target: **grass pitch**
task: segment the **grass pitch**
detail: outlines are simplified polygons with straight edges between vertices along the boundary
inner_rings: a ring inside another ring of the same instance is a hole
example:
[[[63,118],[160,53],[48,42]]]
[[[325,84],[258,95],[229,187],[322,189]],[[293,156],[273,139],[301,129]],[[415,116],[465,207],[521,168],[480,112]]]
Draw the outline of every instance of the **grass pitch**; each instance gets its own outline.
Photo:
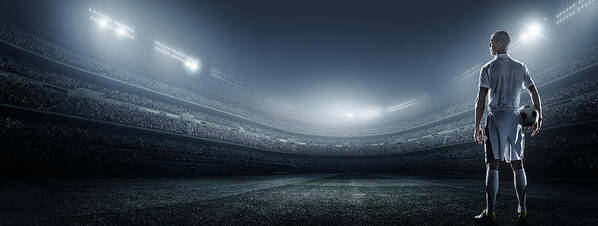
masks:
[[[0,208],[0,224],[33,224],[78,225],[82,224],[101,225],[290,225],[474,225],[471,217],[483,210],[485,200],[483,192],[482,178],[459,178],[413,177],[390,175],[352,174],[328,175],[318,174],[306,175],[251,176],[235,177],[180,179],[127,179],[18,181],[9,186],[3,186]],[[536,182],[531,181],[528,190],[529,225],[598,225],[596,214],[598,197],[595,193],[596,183],[574,183],[554,181]],[[517,205],[511,181],[503,180],[499,191],[497,210],[497,225],[511,225],[516,223],[515,209]]]

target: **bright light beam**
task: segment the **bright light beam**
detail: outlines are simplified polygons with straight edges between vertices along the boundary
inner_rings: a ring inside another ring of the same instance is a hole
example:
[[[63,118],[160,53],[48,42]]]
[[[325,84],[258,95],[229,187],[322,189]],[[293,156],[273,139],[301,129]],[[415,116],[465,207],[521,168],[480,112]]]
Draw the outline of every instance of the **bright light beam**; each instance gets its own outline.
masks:
[[[124,32],[123,28],[117,28],[116,30],[116,34],[119,36],[124,36],[125,34],[125,30]]]
[[[194,71],[198,70],[199,66],[198,62],[196,60],[188,59],[185,62],[185,66],[192,71]]]
[[[108,26],[108,22],[104,19],[102,19],[98,21],[99,26],[101,27],[99,28],[106,28]]]
[[[537,23],[536,23],[532,25],[528,28],[528,32],[531,33],[529,34],[535,37],[536,36],[540,35],[541,30],[540,29],[540,25]]]
[[[135,39],[135,31],[130,27],[118,21],[112,19],[108,16],[102,13],[91,8],[88,9],[90,16],[90,20],[94,21],[99,27],[99,28],[103,30],[108,28],[114,32],[118,38],[122,38]]]
[[[541,31],[541,26],[539,23],[535,23],[530,25],[526,29],[523,34],[522,32],[521,39],[524,43],[525,42],[535,39],[540,36],[541,36],[542,32]]]
[[[182,51],[172,48],[158,41],[154,41],[154,48],[157,52],[162,54],[182,63],[184,67],[193,72],[199,71],[202,69],[202,65],[200,60],[189,56]]]

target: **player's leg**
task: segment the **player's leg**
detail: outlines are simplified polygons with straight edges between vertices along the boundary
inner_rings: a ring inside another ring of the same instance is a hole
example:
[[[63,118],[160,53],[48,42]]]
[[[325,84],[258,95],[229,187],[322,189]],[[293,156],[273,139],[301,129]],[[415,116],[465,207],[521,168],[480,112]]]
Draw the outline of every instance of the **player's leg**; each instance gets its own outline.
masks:
[[[498,170],[499,160],[493,159],[489,161],[488,161],[487,165],[486,182],[486,192],[487,206],[486,211],[487,209],[488,214],[493,214],[495,209],[496,202],[496,198],[499,185],[499,175]]]
[[[495,210],[496,201],[496,197],[499,183],[498,178],[498,169],[499,161],[495,159],[489,159],[486,164],[486,189],[485,193],[486,197],[486,209],[483,210],[482,213],[474,217],[475,219],[480,221],[485,220],[495,221],[496,217],[494,210]]]
[[[477,220],[488,220],[495,221],[496,217],[494,210],[495,210],[496,198],[497,193],[499,184],[499,173],[498,175],[499,160],[495,159],[491,144],[490,139],[485,139],[484,143],[486,167],[486,199],[487,203],[486,208],[481,214],[474,217]],[[486,124],[485,133],[488,137],[488,124]]]
[[[514,179],[514,185],[517,195],[518,201],[518,205],[517,212],[519,216],[519,221],[524,221],[527,216],[526,202],[527,182],[526,173],[523,164],[524,151],[525,141],[524,143],[525,136],[521,130],[521,125],[517,125],[517,133],[513,135],[517,136],[516,137],[514,145],[511,145],[510,153],[511,159],[511,167],[513,171]],[[515,116],[515,120],[519,119]]]
[[[486,123],[485,132],[488,137],[484,143],[485,148],[486,164],[487,171],[486,176],[486,190],[487,206],[486,211],[487,209],[488,214],[494,214],[494,212],[496,201],[496,197],[499,185],[499,175],[498,170],[499,164],[499,160],[495,159],[494,150],[492,149],[492,145],[489,134],[490,132],[488,127],[488,123]]]
[[[518,207],[517,211],[519,215],[519,220],[525,220],[527,215],[526,202],[526,196],[527,180],[525,171],[523,167],[523,160],[518,160],[516,161],[511,161],[511,166],[513,171],[514,177],[514,184],[518,199]]]

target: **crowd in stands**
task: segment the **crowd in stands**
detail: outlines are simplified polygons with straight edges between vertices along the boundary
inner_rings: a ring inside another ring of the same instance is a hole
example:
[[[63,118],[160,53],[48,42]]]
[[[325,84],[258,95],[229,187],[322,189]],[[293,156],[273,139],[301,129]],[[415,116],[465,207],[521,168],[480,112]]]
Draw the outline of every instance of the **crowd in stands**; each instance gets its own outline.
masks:
[[[457,119],[401,134],[376,137],[362,137],[355,139],[339,137],[297,137],[264,128],[187,109],[170,104],[96,85],[56,73],[40,72],[32,65],[24,65],[8,56],[0,56],[1,82],[1,103],[90,118],[134,126],[184,134],[190,129],[190,135],[286,153],[326,155],[376,155],[415,151],[464,142],[472,142],[472,117],[465,115]],[[594,82],[579,81],[564,87],[544,93],[544,106],[545,128],[580,121],[595,119],[597,110],[598,83]],[[70,96],[67,88],[80,88],[82,87],[97,90],[106,94],[106,98],[122,101],[129,104],[121,104],[95,99]],[[189,112],[199,121],[186,122],[180,118],[167,117],[161,114],[141,110],[137,107],[145,107],[178,114]],[[54,85],[65,90],[48,88],[42,84]]]
[[[114,104],[104,101],[87,98],[71,97],[65,92],[44,87],[19,78],[12,77],[8,74],[2,73],[0,76],[0,103],[42,110],[51,112],[60,113],[113,122],[127,125],[160,130],[176,133],[185,133],[186,124],[178,119],[164,117],[153,113],[136,110],[126,105]]]
[[[61,162],[65,161],[107,163],[117,163],[124,165],[152,160],[198,162],[208,162],[221,161],[231,165],[241,161],[262,162],[291,165],[298,171],[323,170],[337,171],[370,170],[382,169],[436,171],[476,172],[483,168],[483,153],[478,145],[469,143],[429,151],[413,152],[395,156],[327,158],[323,157],[291,155],[277,155],[276,153],[216,144],[209,142],[190,142],[186,140],[135,133],[119,129],[91,128],[72,123],[56,122],[49,120],[31,120],[0,113],[0,146],[3,151],[0,155],[1,168],[22,164],[34,165],[40,162]],[[527,145],[526,158],[526,165],[538,175],[547,172],[574,172],[595,174],[598,166],[598,155],[593,148],[598,142],[598,132],[593,130],[563,133],[549,131],[550,135],[539,139],[531,139]]]
[[[598,87],[598,74],[593,74],[595,75],[589,77],[583,81],[571,84],[564,88],[563,89],[553,90],[550,91],[550,95],[542,96],[542,101],[550,103],[558,102],[557,101],[579,96],[588,92],[596,90],[596,87]]]
[[[4,150],[0,155],[0,161],[8,161],[3,163],[9,165],[11,160],[17,161],[27,159],[28,163],[33,163],[37,161],[56,160],[79,160],[99,162],[128,162],[154,160],[189,161],[205,161],[217,159],[221,160],[269,161],[279,163],[285,163],[290,160],[271,152],[262,152],[248,149],[244,149],[207,142],[191,142],[184,140],[146,134],[132,133],[121,129],[91,128],[75,124],[45,120],[33,121],[7,115],[0,113],[0,147]]]
[[[281,141],[281,139],[288,139],[289,135],[267,130],[266,128],[245,124],[220,117],[191,110],[162,102],[97,85],[61,74],[45,72],[32,65],[19,61],[7,56],[0,55],[0,68],[3,72],[4,88],[2,103],[82,116],[130,125],[163,130],[171,132],[184,133],[184,123],[179,119],[168,118],[162,115],[139,110],[135,106],[150,108],[167,112],[173,112],[179,114],[187,112],[192,114],[199,122],[192,123],[192,135],[218,140],[288,152],[297,152],[298,143]],[[104,93],[106,98],[121,101],[132,105],[116,104],[111,101],[104,101],[93,99],[69,96],[67,89],[86,88]],[[332,141],[342,143],[344,139],[321,138],[309,141],[313,143],[317,141],[323,145]],[[104,116],[105,109],[112,105],[115,111],[127,117],[117,117],[113,114],[107,114],[111,117]],[[52,85],[65,89],[59,91],[46,86]],[[30,104],[29,99],[42,99],[35,101],[39,104]],[[162,123],[162,120],[167,120],[172,123]],[[303,153],[310,153],[305,147]],[[48,92],[48,95],[42,95],[41,92]],[[138,117],[134,121],[132,117]],[[97,106],[90,105],[92,103]]]

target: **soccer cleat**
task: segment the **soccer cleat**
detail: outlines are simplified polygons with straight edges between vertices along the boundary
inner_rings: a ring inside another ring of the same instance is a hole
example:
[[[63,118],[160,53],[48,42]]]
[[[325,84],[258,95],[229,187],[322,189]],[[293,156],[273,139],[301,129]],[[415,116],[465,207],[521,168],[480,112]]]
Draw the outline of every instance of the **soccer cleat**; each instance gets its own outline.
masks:
[[[525,222],[525,221],[527,218],[527,210],[522,210],[524,211],[518,211],[518,222],[521,223]]]
[[[488,214],[486,209],[484,209],[481,214],[474,216],[474,220],[479,221],[487,221],[494,222],[496,219],[496,213]]]

